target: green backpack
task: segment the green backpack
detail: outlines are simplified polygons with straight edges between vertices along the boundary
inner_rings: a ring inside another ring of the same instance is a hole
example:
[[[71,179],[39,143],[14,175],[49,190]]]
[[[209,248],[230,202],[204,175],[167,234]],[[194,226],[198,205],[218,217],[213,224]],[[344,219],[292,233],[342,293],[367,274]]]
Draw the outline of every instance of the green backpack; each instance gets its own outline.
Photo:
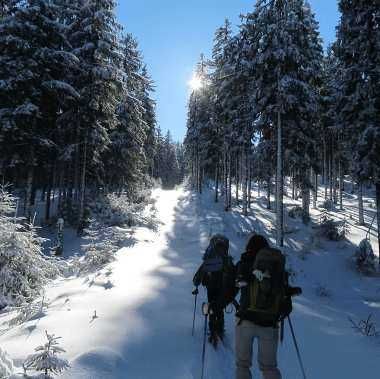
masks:
[[[249,285],[249,302],[248,311],[253,312],[257,320],[265,325],[275,323],[279,321],[281,314],[282,306],[286,295],[287,275],[285,268],[285,257],[280,250],[272,248],[264,248],[259,251],[254,262],[252,273],[254,278]]]

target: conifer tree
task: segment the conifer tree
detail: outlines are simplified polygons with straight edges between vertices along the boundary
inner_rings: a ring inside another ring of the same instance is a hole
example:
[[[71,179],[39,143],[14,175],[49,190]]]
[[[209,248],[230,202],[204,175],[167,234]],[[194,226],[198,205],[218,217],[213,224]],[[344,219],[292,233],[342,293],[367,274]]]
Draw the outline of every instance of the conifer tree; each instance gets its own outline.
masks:
[[[104,161],[101,156],[111,144],[110,133],[119,125],[116,110],[119,103],[122,91],[121,73],[119,69],[119,48],[117,36],[119,28],[114,13],[116,5],[115,0],[90,0],[80,3],[73,22],[70,26],[68,37],[74,52],[80,60],[80,67],[75,77],[74,83],[80,94],[80,101],[76,110],[73,115],[77,122],[77,143],[80,147],[79,158],[80,166],[80,178],[78,185],[80,189],[80,196],[78,221],[80,226],[83,222],[86,192],[89,181],[93,186],[104,184],[105,174]]]
[[[338,5],[342,15],[338,30],[337,51],[342,67],[341,89],[342,93],[338,108],[339,114],[350,149],[353,153],[352,166],[352,174],[359,184],[359,199],[360,197],[360,187],[363,182],[372,182],[376,188],[377,215],[378,225],[380,225],[380,160],[379,156],[380,144],[380,76],[379,72],[380,56],[378,45],[380,38],[379,24],[380,16],[380,10],[377,0],[364,1],[358,0],[341,0]],[[378,238],[380,248],[380,227]],[[361,222],[365,222],[361,215]]]
[[[54,1],[49,2],[42,0],[27,0],[23,6],[16,7],[12,15],[2,21],[0,29],[0,49],[2,53],[0,60],[0,79],[2,84],[0,88],[0,102],[2,108],[0,114],[1,136],[1,151],[3,166],[14,181],[18,182],[20,175],[26,181],[22,184],[26,187],[25,206],[27,214],[31,216],[33,202],[32,191],[36,181],[35,168],[46,161],[50,162],[57,153],[57,142],[55,138],[57,130],[57,123],[59,116],[69,103],[78,98],[80,94],[67,82],[66,73],[78,63],[75,56],[65,50],[66,43],[64,26],[57,21],[58,15]]]

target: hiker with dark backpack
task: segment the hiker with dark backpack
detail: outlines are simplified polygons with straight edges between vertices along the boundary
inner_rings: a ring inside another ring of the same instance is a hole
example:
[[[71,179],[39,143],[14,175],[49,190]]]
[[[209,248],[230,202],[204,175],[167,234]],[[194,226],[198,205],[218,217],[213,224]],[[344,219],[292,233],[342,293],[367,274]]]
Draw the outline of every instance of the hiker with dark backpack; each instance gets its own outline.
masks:
[[[203,257],[203,261],[196,273],[193,279],[193,283],[196,288],[192,291],[193,295],[197,295],[199,285],[203,285],[207,290],[207,295],[209,306],[209,341],[216,347],[218,339],[223,340],[224,334],[224,309],[228,304],[234,300],[236,294],[235,279],[235,267],[233,263],[232,258],[228,253],[229,247],[229,239],[222,235],[217,234],[212,237]]]
[[[241,290],[240,305],[237,313],[235,342],[236,346],[236,379],[252,379],[250,370],[252,363],[253,341],[258,338],[258,363],[264,379],[282,379],[281,373],[277,366],[277,351],[279,336],[279,323],[287,317],[292,312],[292,305],[291,296],[302,292],[300,288],[293,288],[288,285],[288,274],[285,269],[285,256],[278,250],[270,247],[268,242],[262,235],[254,235],[249,238],[246,249],[237,265],[236,286]]]

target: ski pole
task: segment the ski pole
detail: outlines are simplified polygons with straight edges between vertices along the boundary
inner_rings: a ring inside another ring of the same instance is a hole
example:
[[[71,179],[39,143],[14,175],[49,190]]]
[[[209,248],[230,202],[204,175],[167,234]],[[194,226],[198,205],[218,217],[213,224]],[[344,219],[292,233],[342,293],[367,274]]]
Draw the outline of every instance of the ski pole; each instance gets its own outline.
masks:
[[[195,324],[196,311],[197,305],[197,297],[198,293],[196,291],[195,295],[195,299],[194,308],[193,316],[192,331],[192,336],[194,336]]]
[[[306,375],[300,352],[296,338],[293,326],[289,315],[288,317],[288,321],[290,328],[292,336],[294,343],[296,349],[297,355],[304,379],[306,379]]]
[[[208,303],[203,303],[202,308],[202,313],[203,313],[205,317],[204,328],[203,342],[202,357],[202,366],[201,379],[205,378],[204,377],[205,360],[206,346],[207,329],[208,313]]]

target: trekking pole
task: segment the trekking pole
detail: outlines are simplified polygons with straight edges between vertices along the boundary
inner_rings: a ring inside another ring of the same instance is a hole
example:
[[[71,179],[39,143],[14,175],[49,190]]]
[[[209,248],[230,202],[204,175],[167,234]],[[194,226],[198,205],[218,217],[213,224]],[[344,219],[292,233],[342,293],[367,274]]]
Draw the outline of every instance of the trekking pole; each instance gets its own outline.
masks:
[[[296,338],[293,326],[289,315],[288,317],[288,321],[290,328],[292,336],[294,343],[296,349],[297,355],[304,379],[306,379],[306,375],[305,370],[301,357],[300,352]]]
[[[192,332],[192,336],[194,336],[195,324],[196,311],[197,305],[197,297],[198,293],[195,293],[195,297],[194,310],[193,315]]]
[[[208,303],[203,303],[202,306],[202,312],[205,317],[204,328],[203,342],[202,357],[202,364],[201,379],[205,378],[204,377],[205,359],[206,347],[207,327],[208,315],[209,307]]]
[[[366,234],[365,238],[369,240],[370,239],[370,235],[372,227],[374,223],[375,219],[377,215],[375,214],[369,227]]]

